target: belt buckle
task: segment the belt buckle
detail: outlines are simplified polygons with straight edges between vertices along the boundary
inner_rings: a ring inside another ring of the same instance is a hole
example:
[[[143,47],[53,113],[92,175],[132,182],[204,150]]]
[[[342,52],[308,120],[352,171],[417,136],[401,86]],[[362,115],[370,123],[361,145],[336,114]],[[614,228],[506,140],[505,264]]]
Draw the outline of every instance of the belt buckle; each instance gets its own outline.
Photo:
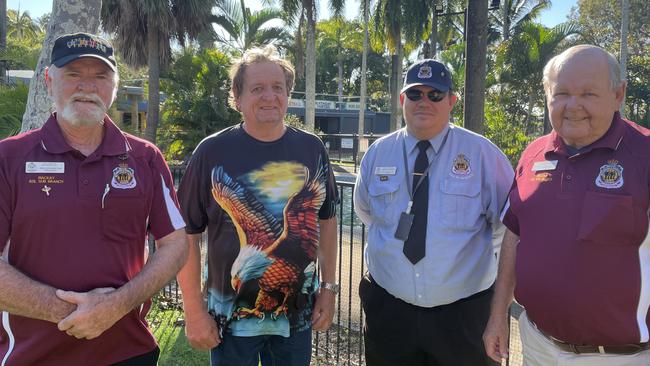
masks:
[[[597,346],[598,350],[598,351],[600,354],[604,354],[606,353],[604,347],[602,346]]]

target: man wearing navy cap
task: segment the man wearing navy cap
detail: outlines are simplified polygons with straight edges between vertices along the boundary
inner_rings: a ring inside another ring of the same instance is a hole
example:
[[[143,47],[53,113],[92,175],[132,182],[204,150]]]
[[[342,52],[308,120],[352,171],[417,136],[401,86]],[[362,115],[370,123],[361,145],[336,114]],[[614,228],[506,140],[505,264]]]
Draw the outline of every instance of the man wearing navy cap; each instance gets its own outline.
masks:
[[[103,39],[86,33],[63,35],[56,40],[52,52],[52,64],[45,72],[48,93],[55,109],[43,127],[0,142],[0,250],[4,254],[0,264],[0,365],[156,365],[159,349],[144,320],[150,305],[149,299],[183,266],[187,253],[187,243],[170,172],[159,150],[152,144],[120,131],[106,114],[116,95],[118,78],[112,46]],[[158,249],[146,261],[145,246],[148,232],[156,239]]]
[[[409,68],[400,97],[406,126],[372,143],[363,159],[354,194],[356,212],[369,229],[365,258],[369,273],[361,280],[359,292],[366,318],[365,329],[365,350],[367,366],[399,365],[474,366],[491,364],[483,348],[481,336],[487,322],[496,272],[496,247],[491,243],[500,241],[503,231],[499,215],[507,196],[513,177],[512,167],[503,153],[484,137],[449,123],[450,113],[457,99],[453,92],[450,72],[442,63],[428,59],[417,62]]]

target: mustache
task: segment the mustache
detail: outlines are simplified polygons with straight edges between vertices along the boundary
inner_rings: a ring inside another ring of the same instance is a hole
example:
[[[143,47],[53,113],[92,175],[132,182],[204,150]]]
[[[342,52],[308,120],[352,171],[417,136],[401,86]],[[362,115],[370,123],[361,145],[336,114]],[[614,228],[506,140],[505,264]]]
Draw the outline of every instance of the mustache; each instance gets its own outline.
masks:
[[[104,109],[106,109],[106,107],[104,103],[99,96],[93,93],[88,93],[78,92],[74,94],[70,97],[71,102],[72,101],[89,101],[96,104]]]

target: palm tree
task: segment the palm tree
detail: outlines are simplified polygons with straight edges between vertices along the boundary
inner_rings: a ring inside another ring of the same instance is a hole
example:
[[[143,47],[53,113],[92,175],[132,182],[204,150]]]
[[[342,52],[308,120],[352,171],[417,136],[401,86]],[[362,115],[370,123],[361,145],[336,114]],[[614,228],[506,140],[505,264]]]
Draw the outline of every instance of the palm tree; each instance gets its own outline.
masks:
[[[217,3],[218,14],[209,16],[209,21],[221,27],[225,34],[213,33],[214,39],[239,53],[243,53],[247,49],[255,45],[275,44],[279,48],[283,48],[291,37],[284,26],[277,25],[273,25],[274,21],[282,20],[283,14],[281,10],[273,8],[265,8],[259,11],[255,11],[251,12],[250,8],[245,6],[244,0],[222,0]]]
[[[620,53],[621,75],[622,80],[627,80],[627,64],[628,54],[627,39],[629,24],[629,0],[622,0],[621,7],[622,18],[621,25],[621,32]],[[620,107],[620,112],[621,116],[625,117],[625,100]]]
[[[490,13],[491,23],[496,26],[497,31],[501,34],[503,40],[506,41],[512,37],[524,23],[531,21],[539,16],[543,10],[551,8],[551,0],[503,0],[501,3],[501,11]]]
[[[4,54],[6,49],[7,31],[7,0],[0,0],[0,55]],[[3,84],[6,73],[6,68],[4,60],[0,59],[0,84]]]
[[[399,93],[402,82],[402,62],[404,51],[409,51],[420,46],[423,33],[428,24],[428,4],[424,1],[390,0],[378,0],[375,7],[374,18],[375,28],[378,39],[374,40],[384,43],[391,54],[392,65],[390,83],[391,107],[391,120],[390,124],[392,131],[401,127],[401,112],[399,104]]]
[[[159,108],[160,73],[169,63],[171,55],[170,41],[175,40],[184,45],[187,39],[195,39],[209,26],[206,15],[210,13],[215,0],[150,0],[146,1],[114,0],[103,0],[101,14],[102,24],[105,31],[113,34],[115,38],[116,50],[128,65],[134,67],[148,66],[149,71],[147,124],[145,134],[145,138],[155,143],[158,122]]]
[[[99,19],[101,4],[101,0],[54,0],[50,22],[48,26],[33,80],[39,81],[30,83],[28,100],[26,110],[23,116],[21,131],[26,131],[43,125],[51,112],[51,104],[48,99],[44,79],[44,70],[50,63],[51,50],[55,39],[64,34],[79,32],[97,33],[99,26]]]
[[[549,60],[562,49],[563,43],[569,36],[580,33],[579,27],[573,23],[562,23],[550,29],[535,23],[527,22],[522,24],[519,32],[507,42],[504,43],[497,55],[497,65],[499,65],[499,78],[502,84],[513,86],[519,90],[525,90],[527,97],[524,127],[526,132],[530,133],[532,129],[531,121],[534,107],[542,104],[544,95],[541,86],[544,67]]]
[[[40,27],[36,24],[27,11],[20,13],[20,10],[16,11],[17,10],[7,10],[7,36],[11,37],[27,39],[34,39],[40,31]]]
[[[307,130],[314,130],[315,120],[315,96],[316,72],[315,68],[316,60],[315,37],[316,30],[315,29],[317,17],[317,0],[278,0],[281,4],[282,9],[287,16],[297,18],[299,23],[303,20],[303,14],[306,19],[306,63],[305,92],[306,96],[305,119],[305,126]],[[344,0],[330,0],[329,4],[334,16],[340,16],[344,7]]]
[[[358,152],[359,156],[355,157],[355,159],[360,159],[366,151],[368,147],[368,142],[365,136],[365,114],[366,104],[367,82],[367,59],[369,44],[369,35],[368,30],[369,26],[370,0],[363,0],[362,5],[363,19],[364,33],[363,44],[362,63],[361,74],[360,97],[359,117],[358,128]]]

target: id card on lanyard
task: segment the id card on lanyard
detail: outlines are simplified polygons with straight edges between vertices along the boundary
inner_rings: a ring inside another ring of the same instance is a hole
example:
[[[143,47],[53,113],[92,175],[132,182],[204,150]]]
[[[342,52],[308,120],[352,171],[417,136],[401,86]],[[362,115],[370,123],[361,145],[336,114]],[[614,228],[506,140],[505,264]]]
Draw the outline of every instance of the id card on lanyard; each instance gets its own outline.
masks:
[[[407,241],[415,215],[410,212],[413,204],[413,198],[417,190],[420,186],[426,176],[427,176],[430,169],[437,160],[440,152],[446,143],[450,129],[448,129],[437,152],[434,151],[434,155],[429,164],[420,177],[412,191],[411,192],[412,184],[409,177],[413,175],[409,173],[405,139],[402,140],[404,166],[405,176],[409,197],[409,201],[405,212],[402,212],[394,235],[395,238],[403,241]]]

